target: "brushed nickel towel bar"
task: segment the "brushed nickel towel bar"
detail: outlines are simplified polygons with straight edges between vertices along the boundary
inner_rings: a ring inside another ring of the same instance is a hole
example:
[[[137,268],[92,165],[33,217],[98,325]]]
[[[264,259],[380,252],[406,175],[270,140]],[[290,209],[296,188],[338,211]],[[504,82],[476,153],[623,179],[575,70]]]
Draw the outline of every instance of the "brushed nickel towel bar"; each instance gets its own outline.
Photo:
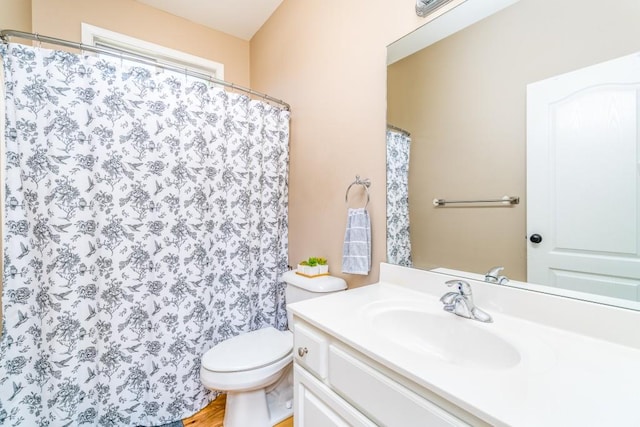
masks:
[[[486,203],[499,203],[505,205],[514,205],[519,204],[520,198],[516,196],[505,196],[500,199],[492,199],[470,200],[456,200],[434,199],[432,204],[436,207],[440,207],[444,206],[448,204],[463,204]]]
[[[0,39],[4,43],[9,43],[9,37],[13,37],[76,49],[82,52],[84,51],[108,55],[125,59],[190,76],[248,94],[282,106],[285,110],[290,111],[290,105],[282,100],[275,98],[263,93],[219,79],[207,74],[163,63],[151,56],[147,56],[131,52],[124,49],[99,47],[38,34],[14,30],[0,30]]]

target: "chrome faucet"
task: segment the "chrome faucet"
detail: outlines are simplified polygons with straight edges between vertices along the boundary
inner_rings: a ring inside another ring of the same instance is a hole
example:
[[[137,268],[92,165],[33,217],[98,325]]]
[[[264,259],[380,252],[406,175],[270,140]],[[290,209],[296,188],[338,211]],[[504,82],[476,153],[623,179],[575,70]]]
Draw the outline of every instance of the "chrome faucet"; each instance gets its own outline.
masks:
[[[505,276],[499,273],[505,268],[501,266],[497,266],[490,269],[485,275],[485,282],[501,284],[507,284],[510,280]]]
[[[444,305],[443,309],[459,316],[476,320],[483,322],[492,322],[491,316],[487,313],[475,306],[473,301],[471,288],[469,284],[463,280],[455,279],[446,282],[447,286],[452,286],[456,285],[458,290],[457,292],[448,292],[439,299]]]

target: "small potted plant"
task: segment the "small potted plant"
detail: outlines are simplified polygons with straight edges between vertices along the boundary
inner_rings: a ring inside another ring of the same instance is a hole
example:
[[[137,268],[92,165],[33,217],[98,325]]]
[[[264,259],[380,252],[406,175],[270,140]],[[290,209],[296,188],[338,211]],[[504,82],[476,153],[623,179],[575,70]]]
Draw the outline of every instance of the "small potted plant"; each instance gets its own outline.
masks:
[[[310,278],[315,277],[321,276],[328,275],[328,269],[327,260],[323,258],[319,257],[311,257],[306,260],[300,262],[297,267],[297,274]]]

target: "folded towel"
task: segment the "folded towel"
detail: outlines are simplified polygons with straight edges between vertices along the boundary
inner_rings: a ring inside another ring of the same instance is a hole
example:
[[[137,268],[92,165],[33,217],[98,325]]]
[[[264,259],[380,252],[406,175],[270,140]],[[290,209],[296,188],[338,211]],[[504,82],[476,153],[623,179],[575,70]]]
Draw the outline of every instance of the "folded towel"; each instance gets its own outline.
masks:
[[[368,275],[371,268],[371,227],[368,211],[365,208],[349,209],[343,249],[342,272],[351,274]]]

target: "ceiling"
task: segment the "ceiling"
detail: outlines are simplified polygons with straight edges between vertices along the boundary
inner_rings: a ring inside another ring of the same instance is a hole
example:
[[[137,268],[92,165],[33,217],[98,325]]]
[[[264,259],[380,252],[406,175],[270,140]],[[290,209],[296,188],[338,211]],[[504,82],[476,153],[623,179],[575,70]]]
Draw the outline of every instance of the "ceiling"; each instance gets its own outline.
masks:
[[[277,8],[283,0],[137,0],[137,1],[217,30],[249,41]]]

